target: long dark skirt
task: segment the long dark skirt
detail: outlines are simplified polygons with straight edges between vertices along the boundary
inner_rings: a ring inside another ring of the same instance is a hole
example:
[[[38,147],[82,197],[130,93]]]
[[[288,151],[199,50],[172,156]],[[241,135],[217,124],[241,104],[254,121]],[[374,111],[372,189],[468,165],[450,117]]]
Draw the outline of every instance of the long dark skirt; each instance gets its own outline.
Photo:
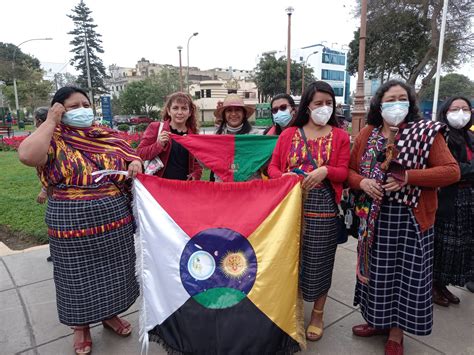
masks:
[[[410,208],[404,205],[386,201],[382,206],[376,228],[376,235],[371,251],[370,276],[368,284],[364,284],[357,280],[354,301],[354,305],[360,305],[362,315],[369,325],[378,329],[386,329],[396,327],[415,335],[427,335],[431,333],[433,320],[432,292],[433,252],[433,227],[422,233]]]
[[[463,286],[469,281],[474,279],[474,188],[470,187],[458,188],[455,200],[454,214],[452,219],[437,219],[435,224],[434,253],[434,279],[444,285],[452,285]]]
[[[50,249],[53,260],[58,313],[60,322],[67,325],[84,325],[97,322],[114,316],[128,309],[135,301],[139,293],[139,289],[135,274],[134,225],[126,197],[120,196],[88,201],[71,201],[49,200],[46,215],[46,222],[49,228]],[[88,235],[66,237],[65,232],[86,230],[89,229]],[[94,227],[100,227],[104,232],[97,232]],[[118,221],[120,226],[116,227]]]
[[[304,204],[304,225],[302,255],[302,264],[300,284],[302,291],[304,300],[310,302],[314,302],[321,296],[327,293],[331,285],[335,257],[335,253],[337,248],[337,206],[334,199],[334,194],[330,188],[325,185],[323,187],[310,190]]]

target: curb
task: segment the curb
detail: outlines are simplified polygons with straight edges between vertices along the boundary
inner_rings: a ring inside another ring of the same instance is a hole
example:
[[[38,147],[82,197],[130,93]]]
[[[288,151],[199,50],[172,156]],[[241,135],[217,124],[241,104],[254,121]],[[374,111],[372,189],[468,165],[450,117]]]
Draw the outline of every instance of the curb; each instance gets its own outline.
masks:
[[[2,242],[0,242],[0,257],[17,254],[25,253],[37,250],[48,248],[49,246],[48,244],[31,247],[23,250],[13,250],[11,249],[6,245]]]

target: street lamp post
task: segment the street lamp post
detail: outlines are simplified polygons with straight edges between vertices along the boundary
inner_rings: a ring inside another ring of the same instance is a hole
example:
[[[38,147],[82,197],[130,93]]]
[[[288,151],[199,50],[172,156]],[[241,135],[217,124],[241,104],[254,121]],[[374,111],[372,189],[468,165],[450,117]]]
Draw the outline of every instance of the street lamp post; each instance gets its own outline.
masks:
[[[315,51],[311,53],[306,57],[306,59],[304,63],[303,61],[302,70],[302,83],[301,96],[303,93],[304,89],[305,79],[304,75],[305,67],[307,66],[308,58],[314,54],[316,54],[320,51]]]
[[[15,67],[16,52],[17,50],[22,44],[33,41],[48,40],[52,40],[52,38],[47,37],[49,38],[37,38],[26,40],[15,46],[13,53],[12,60],[12,70],[14,89],[15,101],[17,120],[19,127],[20,125],[19,108],[19,104],[17,88],[16,82]]]
[[[358,134],[365,120],[364,78],[365,57],[366,35],[367,9],[367,0],[361,0],[361,23],[360,27],[359,50],[358,72],[358,76],[356,93],[355,97],[354,110],[352,114],[352,130],[351,134],[354,138]]]
[[[291,16],[294,11],[294,8],[290,6],[290,7],[286,8],[285,10],[288,16],[288,28],[287,49],[287,68],[286,87],[286,93],[290,95],[290,80],[291,60]]]
[[[183,48],[182,46],[178,46],[177,48],[179,52],[179,77],[180,87],[180,91],[183,92],[183,85],[182,68],[182,61],[181,52]]]
[[[189,43],[192,38],[198,35],[198,32],[194,32],[189,38],[187,42],[187,74],[186,78],[187,84],[187,91],[189,94]]]

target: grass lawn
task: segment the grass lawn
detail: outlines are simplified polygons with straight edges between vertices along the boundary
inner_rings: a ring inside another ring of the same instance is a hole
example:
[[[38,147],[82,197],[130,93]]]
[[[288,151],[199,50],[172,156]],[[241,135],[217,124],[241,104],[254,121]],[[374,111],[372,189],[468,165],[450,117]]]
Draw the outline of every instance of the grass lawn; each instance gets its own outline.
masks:
[[[41,243],[47,242],[47,229],[44,221],[45,213],[45,205],[40,205],[36,203],[36,197],[40,190],[41,185],[38,179],[34,168],[27,167],[20,163],[17,156],[17,152],[11,151],[0,151],[0,226],[6,227],[11,231],[18,232],[22,235],[34,238]]]

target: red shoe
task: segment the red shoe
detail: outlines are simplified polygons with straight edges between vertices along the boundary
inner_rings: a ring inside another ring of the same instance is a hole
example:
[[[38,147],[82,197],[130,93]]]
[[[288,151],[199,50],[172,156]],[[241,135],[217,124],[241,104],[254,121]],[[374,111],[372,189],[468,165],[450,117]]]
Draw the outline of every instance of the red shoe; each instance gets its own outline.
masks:
[[[367,324],[361,324],[353,327],[352,326],[352,331],[354,335],[361,337],[369,337],[377,335],[388,335],[390,331],[390,329],[378,329],[374,328]]]
[[[404,351],[403,350],[403,338],[401,342],[401,343],[391,340],[388,340],[385,346],[385,355],[403,355]]]

